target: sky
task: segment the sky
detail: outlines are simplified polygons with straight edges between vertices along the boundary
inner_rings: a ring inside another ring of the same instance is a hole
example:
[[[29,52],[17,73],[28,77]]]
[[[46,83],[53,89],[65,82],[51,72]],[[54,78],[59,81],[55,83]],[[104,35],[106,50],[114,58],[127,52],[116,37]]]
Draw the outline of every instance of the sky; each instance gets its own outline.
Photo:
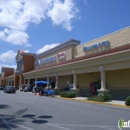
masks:
[[[56,46],[71,39],[80,40],[82,44],[108,34],[130,26],[130,0],[0,0],[0,70],[2,66],[11,67],[16,67],[15,57],[17,53],[18,49],[24,50],[26,52],[32,53],[39,54]]]

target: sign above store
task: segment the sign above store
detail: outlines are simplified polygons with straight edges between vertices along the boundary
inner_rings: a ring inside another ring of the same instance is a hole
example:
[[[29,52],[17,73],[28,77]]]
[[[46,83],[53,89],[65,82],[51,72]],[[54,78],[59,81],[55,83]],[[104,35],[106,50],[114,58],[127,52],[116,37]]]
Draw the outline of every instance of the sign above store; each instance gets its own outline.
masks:
[[[19,53],[17,57],[16,56],[16,61],[22,60],[23,57],[22,57],[20,53]]]
[[[52,61],[56,60],[56,56],[54,56],[44,59],[37,59],[35,63],[36,66],[44,64]]]
[[[58,53],[57,55],[58,59],[66,58],[65,57],[65,53]]]
[[[109,41],[102,41],[104,42],[99,43],[89,46],[83,47],[83,51],[86,51],[99,48],[99,47],[108,46],[109,46]]]

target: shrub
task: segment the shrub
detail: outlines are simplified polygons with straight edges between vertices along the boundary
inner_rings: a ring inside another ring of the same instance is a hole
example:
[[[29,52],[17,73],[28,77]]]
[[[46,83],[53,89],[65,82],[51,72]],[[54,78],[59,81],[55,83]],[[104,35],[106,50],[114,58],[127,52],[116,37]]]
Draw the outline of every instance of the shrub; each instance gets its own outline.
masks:
[[[104,97],[104,101],[108,101],[112,100],[112,98],[110,94],[105,94]]]
[[[128,96],[125,101],[125,105],[128,106],[130,106],[130,96]]]
[[[59,89],[55,89],[54,94],[56,95],[60,95],[60,93]]]
[[[75,97],[75,93],[74,92],[66,91],[61,93],[60,94],[61,97],[74,98]]]
[[[96,95],[88,97],[88,100],[96,101],[103,102],[111,100],[111,96],[108,94],[104,94],[106,95]]]

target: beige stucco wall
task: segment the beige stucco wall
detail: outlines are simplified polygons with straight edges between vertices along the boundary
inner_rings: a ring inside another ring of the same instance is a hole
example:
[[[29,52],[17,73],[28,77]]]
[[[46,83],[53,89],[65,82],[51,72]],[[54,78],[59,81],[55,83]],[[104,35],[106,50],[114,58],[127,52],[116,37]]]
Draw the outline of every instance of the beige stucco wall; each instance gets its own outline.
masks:
[[[96,82],[100,81],[100,72],[95,72],[97,73],[90,73],[78,74],[77,77],[77,84],[79,89],[90,88],[90,82]]]
[[[85,43],[75,47],[74,50],[74,54],[75,58],[81,57],[82,56],[89,55],[94,53],[103,51],[104,50],[110,49],[126,44],[130,43],[130,27],[124,29],[110,34],[97,39],[93,40],[89,42],[87,42]],[[87,51],[84,52],[83,49],[83,47],[88,47],[88,46],[100,43],[104,41],[108,41],[107,40],[109,41],[109,46],[107,47],[105,46],[94,49]]]
[[[106,86],[108,90],[109,90],[111,95],[112,95],[112,99],[120,100],[124,100],[128,97],[126,96],[130,96],[130,77],[129,79],[130,75],[130,69],[123,69],[121,70],[116,70],[110,71],[106,71]]]
[[[67,82],[68,80],[71,85],[73,83],[73,79],[72,75],[67,75],[65,76],[59,76],[58,79],[58,86],[60,90],[62,90],[67,87],[68,87]]]
[[[56,56],[56,60],[46,63],[45,63],[41,65],[37,66],[37,68],[40,67],[45,67],[57,64],[57,63],[61,63],[72,59],[73,57],[72,53],[73,55],[73,45],[69,45],[71,46],[68,46],[59,50],[44,56],[40,58],[38,58],[39,60],[44,59],[51,58],[49,57]],[[57,56],[58,53],[65,53],[65,58],[63,58],[59,60]],[[35,61],[36,63],[36,60]]]
[[[10,76],[5,78],[7,82],[8,81],[14,81],[14,76]]]
[[[110,71],[106,71],[106,86],[108,89],[111,88],[130,88],[130,69],[124,69],[122,70],[116,70]]]

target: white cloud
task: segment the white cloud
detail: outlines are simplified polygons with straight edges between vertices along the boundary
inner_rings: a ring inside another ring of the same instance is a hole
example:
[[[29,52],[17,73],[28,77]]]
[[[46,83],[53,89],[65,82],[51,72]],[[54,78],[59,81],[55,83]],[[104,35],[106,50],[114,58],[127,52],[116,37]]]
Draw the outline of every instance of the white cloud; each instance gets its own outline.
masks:
[[[24,52],[29,53],[29,50],[23,50]]]
[[[26,30],[29,24],[32,23],[39,24],[42,20],[47,18],[47,17],[51,18],[54,25],[61,25],[66,29],[69,31],[72,30],[72,20],[77,17],[76,16],[78,12],[77,8],[75,7],[74,0],[0,0],[0,27],[5,28],[7,29],[5,31],[5,29],[0,31],[0,39],[4,41],[9,42],[15,45],[19,45],[30,46],[30,44],[28,42],[29,37],[27,33],[26,34]]]
[[[78,12],[78,9],[76,8],[74,3],[73,0],[65,0],[64,2],[59,0],[55,0],[54,4],[52,6],[48,12],[47,16],[48,14],[48,18],[49,17],[51,18],[54,25],[62,25],[63,27],[64,28],[68,30],[69,31],[73,30],[72,29],[72,24],[71,26],[72,22],[72,19],[76,17]]]
[[[4,31],[0,31],[0,38],[4,41],[12,43],[14,45],[25,45],[23,46],[27,47],[32,45],[28,43],[28,39],[29,37],[25,32],[17,30],[10,30],[6,28],[5,27]]]
[[[51,44],[50,45],[48,44],[41,48],[42,49],[37,50],[37,52],[38,54],[46,51],[59,45],[59,43],[55,43]]]
[[[0,0],[0,10],[1,8],[0,17],[0,26],[6,27],[17,30],[26,30],[27,27],[29,22],[36,23],[42,22],[40,21],[42,20],[40,19],[45,18],[45,12],[48,8],[49,5],[52,0],[37,0],[39,1],[33,0]]]
[[[16,55],[16,53],[14,51],[10,50],[6,52],[1,54],[0,56],[0,60],[4,62],[10,62],[14,60]]]

